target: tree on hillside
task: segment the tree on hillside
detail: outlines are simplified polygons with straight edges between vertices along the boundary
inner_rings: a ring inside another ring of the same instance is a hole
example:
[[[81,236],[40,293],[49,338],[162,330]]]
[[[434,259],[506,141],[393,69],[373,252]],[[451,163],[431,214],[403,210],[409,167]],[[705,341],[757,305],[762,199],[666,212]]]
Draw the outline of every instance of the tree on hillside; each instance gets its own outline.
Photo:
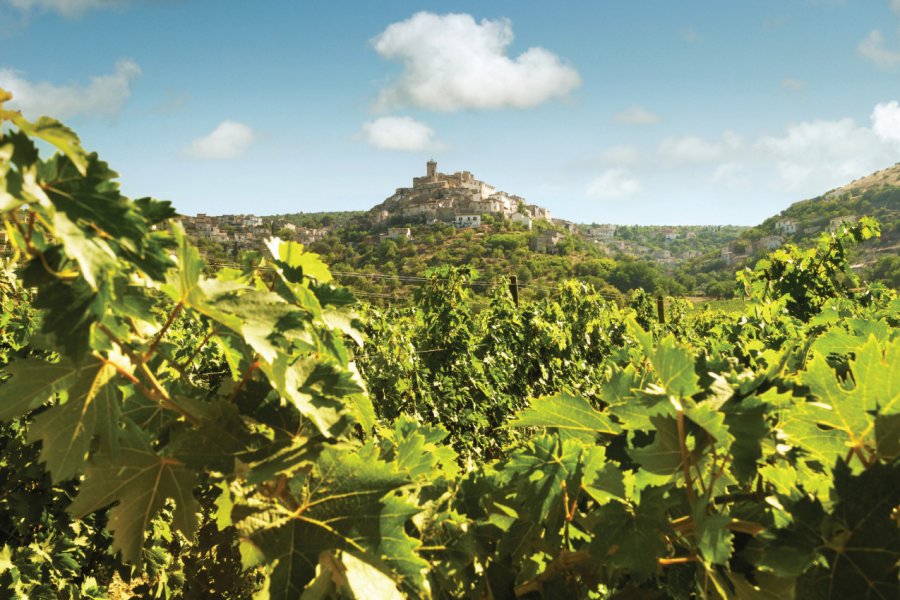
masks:
[[[647,262],[634,260],[621,260],[615,267],[609,275],[609,281],[623,292],[641,288],[649,292],[654,292],[659,288],[661,276],[655,266]]]

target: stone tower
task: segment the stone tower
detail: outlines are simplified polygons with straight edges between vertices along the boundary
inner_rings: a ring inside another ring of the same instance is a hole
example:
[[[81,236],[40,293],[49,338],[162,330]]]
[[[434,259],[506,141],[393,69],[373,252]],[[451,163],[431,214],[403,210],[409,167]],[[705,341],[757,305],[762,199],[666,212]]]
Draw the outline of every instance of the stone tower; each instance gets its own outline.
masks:
[[[436,167],[437,163],[432,159],[431,159],[426,163],[427,167],[427,176],[430,180],[434,180],[436,176]]]

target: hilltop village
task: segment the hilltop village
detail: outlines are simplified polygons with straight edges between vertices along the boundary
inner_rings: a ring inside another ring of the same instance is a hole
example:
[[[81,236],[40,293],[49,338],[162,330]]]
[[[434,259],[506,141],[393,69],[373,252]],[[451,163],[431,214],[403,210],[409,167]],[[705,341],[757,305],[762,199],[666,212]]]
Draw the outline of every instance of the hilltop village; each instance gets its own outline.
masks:
[[[375,243],[383,239],[409,240],[423,227],[448,227],[459,230],[481,230],[489,223],[506,223],[520,231],[529,232],[528,245],[532,251],[548,254],[559,254],[566,239],[577,238],[605,255],[638,257],[662,265],[672,265],[697,258],[735,238],[738,232],[717,226],[703,227],[631,227],[608,224],[580,224],[552,217],[548,209],[527,202],[523,197],[503,191],[465,171],[448,174],[439,172],[435,160],[428,160],[424,176],[413,177],[411,187],[398,187],[392,195],[366,212],[354,213],[341,222],[328,217],[339,213],[325,213],[323,219],[313,219],[303,213],[270,217],[250,215],[231,215],[213,216],[202,214],[182,219],[188,233],[213,254],[237,256],[241,251],[263,249],[265,239],[274,235],[310,246],[349,225],[370,233]],[[720,259],[730,261],[735,253],[726,246]]]
[[[480,227],[482,214],[493,215],[519,223],[530,229],[534,220],[551,221],[551,216],[548,210],[539,206],[526,203],[524,198],[498,190],[493,186],[477,179],[468,170],[448,175],[437,171],[437,163],[430,159],[426,164],[426,176],[414,177],[412,187],[397,188],[394,194],[368,212],[374,224],[389,222],[408,222],[414,219],[424,223],[447,222],[460,227]]]

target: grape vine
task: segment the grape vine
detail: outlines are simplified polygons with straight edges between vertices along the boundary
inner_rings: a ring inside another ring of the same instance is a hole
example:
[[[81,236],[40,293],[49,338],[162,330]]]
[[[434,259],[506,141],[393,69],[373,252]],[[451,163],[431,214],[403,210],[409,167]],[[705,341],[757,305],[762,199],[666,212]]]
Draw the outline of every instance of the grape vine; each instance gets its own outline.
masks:
[[[900,479],[900,301],[891,291],[867,288],[848,268],[845,248],[879,232],[870,218],[823,238],[815,249],[781,249],[739,277],[749,299],[742,318],[677,306],[666,324],[657,323],[640,295],[631,309],[610,304],[585,283],[565,282],[553,296],[517,307],[501,286],[484,309],[475,312],[463,285],[474,273],[452,268],[432,270],[410,310],[365,308],[334,282],[326,264],[298,244],[271,238],[265,258],[210,272],[166,201],[125,198],[109,165],[82,148],[75,133],[50,117],[31,121],[1,105],[9,96],[0,91],[0,213],[13,255],[3,271],[0,406],[0,590],[16,597],[102,598],[132,595],[256,598],[897,598],[898,586]],[[35,140],[47,142],[57,152],[44,159]]]

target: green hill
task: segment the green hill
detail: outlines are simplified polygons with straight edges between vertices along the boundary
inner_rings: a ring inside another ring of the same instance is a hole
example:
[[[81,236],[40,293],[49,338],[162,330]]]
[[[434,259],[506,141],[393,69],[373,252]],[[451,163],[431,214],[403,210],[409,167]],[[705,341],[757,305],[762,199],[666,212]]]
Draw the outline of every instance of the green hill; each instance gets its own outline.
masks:
[[[881,281],[892,288],[900,287],[900,185],[900,163],[889,167],[813,198],[797,202],[758,225],[745,231],[734,241],[713,252],[709,252],[683,266],[681,278],[686,279],[694,278],[702,283],[701,288],[709,295],[728,295],[734,288],[734,271],[752,264],[776,247],[789,243],[802,247],[812,246],[822,233],[839,226],[841,222],[868,216],[876,218],[881,225],[881,237],[870,240],[852,249],[850,258],[854,268],[862,272],[867,279]]]
[[[373,228],[363,220],[346,223],[310,245],[310,249],[322,255],[340,281],[362,296],[388,301],[409,296],[421,284],[423,275],[428,269],[444,265],[467,266],[476,270],[478,275],[473,286],[475,292],[487,292],[492,285],[507,285],[511,276],[516,276],[524,297],[541,297],[551,292],[556,283],[575,276],[592,282],[612,298],[620,293],[607,282],[619,263],[605,257],[600,249],[580,237],[544,222],[538,222],[532,231],[509,221],[485,216],[481,227],[460,229],[445,223],[421,224],[382,230]],[[546,248],[535,249],[540,238],[554,239]],[[650,276],[658,278],[662,275],[653,270]]]
[[[746,233],[744,239],[755,241],[767,235],[782,235],[786,241],[804,245],[813,242],[821,232],[827,230],[835,218],[868,216],[875,217],[881,224],[881,237],[863,245],[859,250],[859,258],[868,263],[884,253],[896,253],[900,237],[900,162],[892,167],[874,173],[812,199],[797,202]],[[797,221],[798,231],[791,235],[779,230],[778,224],[787,220]]]

